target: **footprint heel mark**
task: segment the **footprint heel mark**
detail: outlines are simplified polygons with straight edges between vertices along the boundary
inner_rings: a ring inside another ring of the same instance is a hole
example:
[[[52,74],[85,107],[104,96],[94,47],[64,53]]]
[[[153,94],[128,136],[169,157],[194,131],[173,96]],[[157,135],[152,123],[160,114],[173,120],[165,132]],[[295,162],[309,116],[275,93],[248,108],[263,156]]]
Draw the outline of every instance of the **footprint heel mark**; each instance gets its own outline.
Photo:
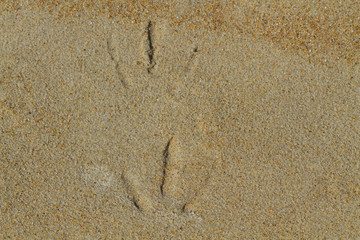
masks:
[[[196,67],[198,60],[197,55],[199,54],[199,50],[198,46],[195,46],[192,50],[191,54],[190,54],[188,62],[185,67],[184,72],[185,76],[189,75],[188,74],[192,75],[193,71],[197,68]]]
[[[115,69],[118,77],[121,83],[126,90],[127,88],[127,84],[125,80],[125,77],[121,71],[119,63],[119,59],[118,61],[115,57],[115,51],[113,46],[112,45],[110,38],[107,41],[107,51],[110,56],[111,60],[115,63]]]
[[[125,172],[121,175],[121,179],[124,185],[128,195],[128,198],[137,209],[144,212],[153,212],[155,208],[154,207],[154,202],[146,193],[141,183],[136,177],[135,175],[130,174],[126,172]]]
[[[161,191],[165,205],[173,211],[178,212],[181,210],[181,206],[185,203],[186,199],[184,198],[185,194],[182,184],[182,174],[185,168],[186,163],[184,158],[182,154],[182,150],[181,145],[178,138],[176,136],[175,138],[171,138],[166,147],[163,154],[164,158],[163,177],[163,181],[161,187]]]
[[[155,52],[153,42],[153,31],[154,27],[152,21],[149,21],[147,26],[146,29],[146,39],[145,50],[146,54],[148,57],[148,63],[147,71],[150,75],[152,72],[152,70],[156,64],[154,57]]]
[[[198,56],[200,52],[199,48],[196,44],[192,49],[189,55],[188,59],[186,63],[182,64],[182,69],[181,73],[179,77],[174,83],[173,87],[169,90],[170,94],[169,97],[176,102],[180,102],[181,97],[178,95],[184,95],[185,91],[188,94],[199,94],[200,92],[193,88],[189,88],[187,85],[190,83],[193,78],[194,73],[197,68],[199,58]]]

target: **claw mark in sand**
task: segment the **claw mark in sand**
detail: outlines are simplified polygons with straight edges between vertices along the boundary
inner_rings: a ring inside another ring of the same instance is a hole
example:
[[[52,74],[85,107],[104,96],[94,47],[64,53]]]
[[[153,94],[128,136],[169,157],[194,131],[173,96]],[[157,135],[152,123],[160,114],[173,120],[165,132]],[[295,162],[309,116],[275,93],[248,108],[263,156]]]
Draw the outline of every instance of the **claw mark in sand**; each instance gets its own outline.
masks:
[[[166,146],[164,151],[163,152],[163,174],[162,181],[160,187],[161,194],[164,195],[164,191],[163,190],[166,178],[167,172],[168,163],[169,153],[169,149],[172,139],[172,137],[168,142]]]
[[[122,84],[124,88],[128,88],[127,87],[126,83],[124,79],[125,79],[123,75],[120,70],[119,62],[115,59],[114,53],[114,49],[111,46],[111,44],[109,40],[107,40],[107,49],[109,55],[110,55],[112,62],[113,60],[115,64],[115,68],[120,81],[121,81]]]
[[[192,52],[189,58],[187,65],[186,64],[184,71],[186,76],[187,74],[188,76],[188,73],[192,74],[192,71],[194,71],[197,64],[197,62],[196,55],[197,55],[199,51],[198,46],[195,46],[192,50]]]
[[[147,37],[146,54],[147,52],[149,63],[148,62],[148,67],[147,69],[148,73],[151,73],[152,68],[156,65],[154,58],[154,49],[152,37],[153,33],[153,25],[151,21],[149,21],[149,22],[146,29]]]
[[[176,212],[181,212],[182,205],[187,201],[184,187],[181,178],[186,166],[186,162],[183,153],[184,150],[180,141],[178,137],[172,137],[168,142],[164,151],[163,152],[164,161],[163,170],[163,180],[161,186],[161,194],[163,198],[164,204],[170,209]]]
[[[121,176],[121,180],[122,180],[127,192],[128,196],[129,199],[136,208],[141,211],[149,211],[149,212],[153,211],[154,207],[154,201],[147,195],[145,190],[140,181],[133,175],[128,172],[124,172]]]

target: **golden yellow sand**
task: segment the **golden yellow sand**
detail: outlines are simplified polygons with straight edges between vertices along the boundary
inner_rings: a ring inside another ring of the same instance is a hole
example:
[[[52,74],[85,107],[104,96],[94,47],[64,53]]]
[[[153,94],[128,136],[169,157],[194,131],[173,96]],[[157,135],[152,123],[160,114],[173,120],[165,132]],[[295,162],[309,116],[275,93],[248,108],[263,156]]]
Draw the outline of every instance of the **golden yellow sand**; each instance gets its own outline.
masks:
[[[0,7],[0,239],[278,239],[356,239],[360,237],[359,104],[360,97],[359,36],[360,5],[355,1],[268,1],[262,4],[255,1],[39,1],[2,1]]]

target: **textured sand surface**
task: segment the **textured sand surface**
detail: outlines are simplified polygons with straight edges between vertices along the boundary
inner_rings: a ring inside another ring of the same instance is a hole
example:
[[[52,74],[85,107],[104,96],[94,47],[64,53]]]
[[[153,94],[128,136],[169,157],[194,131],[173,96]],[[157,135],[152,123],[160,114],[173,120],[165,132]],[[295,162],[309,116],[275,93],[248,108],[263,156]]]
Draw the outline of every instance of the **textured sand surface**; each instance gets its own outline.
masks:
[[[360,7],[355,1],[270,1],[266,4],[236,1],[57,1],[0,1],[0,239],[314,239],[356,239],[360,237],[360,139],[359,104],[360,96],[359,38]]]

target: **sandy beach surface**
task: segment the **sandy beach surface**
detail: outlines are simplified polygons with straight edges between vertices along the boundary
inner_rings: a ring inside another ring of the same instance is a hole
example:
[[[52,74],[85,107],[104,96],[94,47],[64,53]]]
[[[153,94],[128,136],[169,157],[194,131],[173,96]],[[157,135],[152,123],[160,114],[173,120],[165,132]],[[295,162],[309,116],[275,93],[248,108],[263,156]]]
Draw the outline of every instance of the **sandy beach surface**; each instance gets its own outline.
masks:
[[[1,0],[0,5],[0,239],[360,239],[360,122],[359,118],[360,86],[360,4],[355,1],[231,1],[147,1],[95,0],[73,1],[27,0],[19,1]]]

